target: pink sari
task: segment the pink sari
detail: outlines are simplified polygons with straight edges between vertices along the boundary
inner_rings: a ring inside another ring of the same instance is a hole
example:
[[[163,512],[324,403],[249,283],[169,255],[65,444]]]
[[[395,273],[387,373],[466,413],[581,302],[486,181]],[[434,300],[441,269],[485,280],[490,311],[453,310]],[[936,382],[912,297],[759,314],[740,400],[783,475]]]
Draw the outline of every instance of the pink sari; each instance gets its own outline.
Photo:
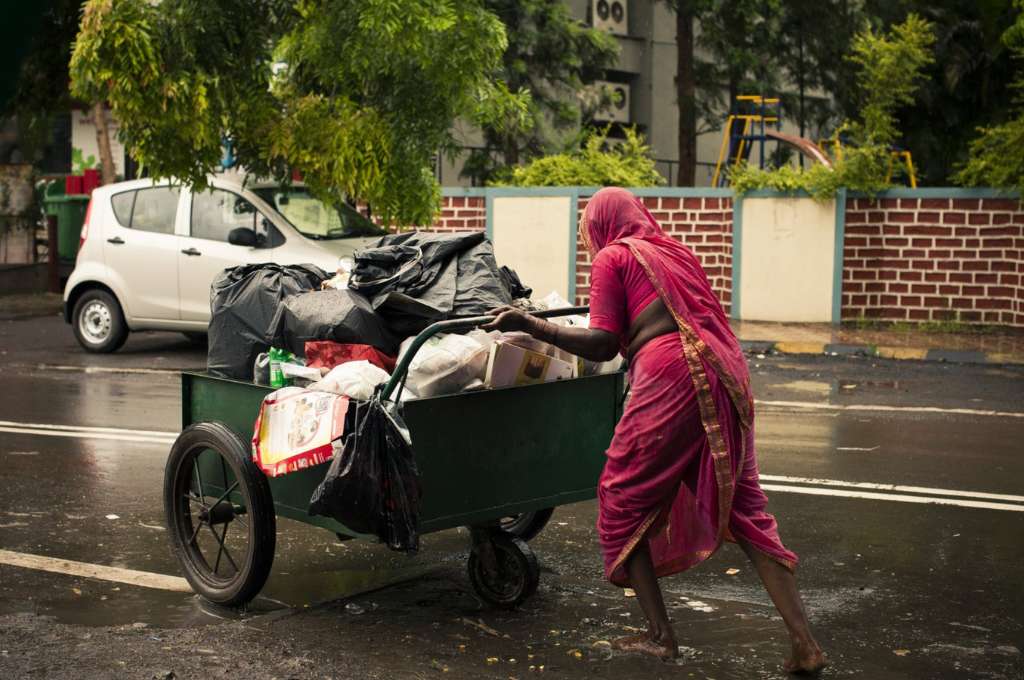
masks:
[[[593,255],[611,244],[627,245],[676,322],[680,331],[653,339],[638,351],[630,366],[631,395],[610,445],[598,488],[599,508],[598,532],[604,555],[606,578],[620,586],[628,585],[625,563],[635,548],[645,540],[658,576],[678,573],[708,558],[726,540],[742,540],[793,570],[798,557],[782,545],[774,517],[766,512],[767,499],[759,485],[753,435],[753,401],[746,361],[700,263],[689,249],[665,234],[641,202],[625,189],[607,188],[593,195],[580,221],[581,235]]]

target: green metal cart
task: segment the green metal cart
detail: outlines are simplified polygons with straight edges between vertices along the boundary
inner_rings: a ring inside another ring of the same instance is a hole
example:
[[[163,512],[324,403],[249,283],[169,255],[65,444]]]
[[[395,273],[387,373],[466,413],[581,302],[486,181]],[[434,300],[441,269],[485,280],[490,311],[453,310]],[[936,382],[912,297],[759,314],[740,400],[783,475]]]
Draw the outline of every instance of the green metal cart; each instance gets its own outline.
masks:
[[[473,542],[467,568],[473,588],[486,601],[498,607],[515,607],[533,593],[540,577],[536,559],[524,539],[539,531],[555,506],[593,498],[604,455],[622,408],[624,374],[615,373],[534,385],[472,392],[406,401],[403,414],[410,431],[421,478],[420,532],[424,534],[467,525]],[[192,588],[207,600],[227,606],[242,606],[258,594],[269,575],[275,551],[276,516],[322,527],[342,538],[366,538],[329,518],[307,514],[310,495],[323,479],[329,462],[270,479],[252,461],[250,444],[256,416],[269,387],[196,373],[182,373],[183,430],[172,447],[165,468],[164,501],[172,547]],[[427,339],[438,333],[467,330],[490,320],[490,316],[436,323],[422,332],[395,371],[384,395],[393,395],[406,374],[411,358]],[[543,313],[552,317],[585,312],[586,307]]]

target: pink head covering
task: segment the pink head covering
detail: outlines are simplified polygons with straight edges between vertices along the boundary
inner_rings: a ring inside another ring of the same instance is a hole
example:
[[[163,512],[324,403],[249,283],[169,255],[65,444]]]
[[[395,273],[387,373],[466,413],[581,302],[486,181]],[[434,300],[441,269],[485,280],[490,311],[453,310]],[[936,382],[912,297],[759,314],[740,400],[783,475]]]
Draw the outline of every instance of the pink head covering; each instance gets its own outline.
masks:
[[[580,233],[592,256],[610,244],[625,238],[638,238],[648,240],[655,240],[667,237],[640,199],[625,189],[616,187],[608,187],[600,190],[589,200],[580,222]]]

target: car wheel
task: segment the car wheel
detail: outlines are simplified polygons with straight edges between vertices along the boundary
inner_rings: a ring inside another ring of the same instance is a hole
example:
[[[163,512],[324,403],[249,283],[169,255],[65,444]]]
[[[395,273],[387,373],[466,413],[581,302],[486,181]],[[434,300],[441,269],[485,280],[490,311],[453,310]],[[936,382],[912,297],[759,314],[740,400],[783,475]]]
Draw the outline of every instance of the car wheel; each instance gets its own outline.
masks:
[[[84,293],[75,304],[73,315],[73,327],[76,339],[85,350],[96,353],[108,353],[116,351],[123,345],[129,332],[120,305],[112,295],[104,290],[92,289]]]

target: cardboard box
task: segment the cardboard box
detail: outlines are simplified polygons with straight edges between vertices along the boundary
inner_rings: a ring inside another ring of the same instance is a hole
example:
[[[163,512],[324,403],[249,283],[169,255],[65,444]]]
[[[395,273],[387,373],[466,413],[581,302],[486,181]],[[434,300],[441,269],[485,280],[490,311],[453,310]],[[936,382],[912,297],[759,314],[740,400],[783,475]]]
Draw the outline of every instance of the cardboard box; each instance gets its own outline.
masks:
[[[503,387],[515,385],[526,385],[573,378],[577,375],[575,364],[499,340],[492,345],[488,361],[485,382],[487,387]]]

